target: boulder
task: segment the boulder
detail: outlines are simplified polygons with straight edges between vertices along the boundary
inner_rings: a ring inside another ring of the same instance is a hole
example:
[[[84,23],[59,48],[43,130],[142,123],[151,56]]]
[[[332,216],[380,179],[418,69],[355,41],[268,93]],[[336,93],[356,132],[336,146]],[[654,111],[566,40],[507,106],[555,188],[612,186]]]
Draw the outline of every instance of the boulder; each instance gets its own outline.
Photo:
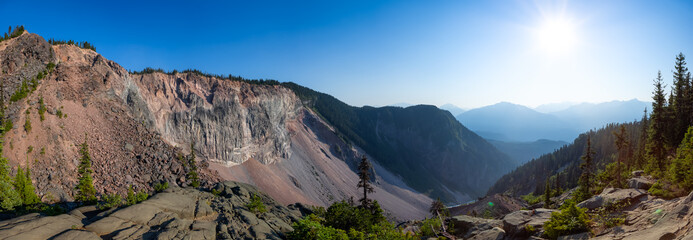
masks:
[[[647,190],[656,182],[653,180],[645,177],[639,176],[630,179],[629,178],[627,182],[629,188],[638,189],[642,189]]]
[[[644,175],[644,171],[642,170],[635,170],[637,171],[633,171],[632,174],[635,177],[639,177]]]
[[[551,213],[555,212],[558,210],[550,209],[539,208],[532,210],[524,210],[516,211],[507,215],[503,219],[503,228],[508,235],[513,236],[528,236],[533,234],[536,232],[542,232],[543,224],[549,220],[551,216]],[[529,232],[528,229],[535,229],[535,232]]]
[[[498,227],[494,227],[490,229],[476,233],[478,234],[473,235],[470,237],[464,239],[475,240],[501,240],[505,238],[505,231],[502,229]]]
[[[575,234],[571,235],[563,236],[558,237],[558,240],[586,240],[590,238],[590,236],[588,232],[584,232],[584,233]]]
[[[494,228],[499,228],[503,226],[503,221],[499,220],[478,218],[466,215],[458,215],[460,216],[455,216],[450,219],[453,223],[455,227],[455,235],[463,238],[468,239],[474,236],[479,236],[483,232],[490,230]],[[505,231],[503,231],[503,236],[505,235]]]
[[[605,188],[601,194],[593,197],[577,204],[578,207],[590,209],[590,210],[605,206],[609,204],[621,203],[628,202],[631,204],[644,200],[647,196],[647,192],[643,190],[639,189],[625,189]]]

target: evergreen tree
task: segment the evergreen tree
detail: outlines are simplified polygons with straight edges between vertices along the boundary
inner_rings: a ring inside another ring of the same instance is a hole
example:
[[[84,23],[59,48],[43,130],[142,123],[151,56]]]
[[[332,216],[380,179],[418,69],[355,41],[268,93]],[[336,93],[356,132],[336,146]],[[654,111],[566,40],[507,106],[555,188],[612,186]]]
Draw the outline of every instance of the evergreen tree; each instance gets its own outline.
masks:
[[[689,126],[691,125],[691,104],[693,104],[691,101],[690,91],[691,85],[689,78],[688,79],[689,74],[688,69],[686,66],[685,56],[681,53],[679,53],[676,58],[675,63],[675,70],[673,74],[674,79],[672,88],[673,100],[670,106],[672,110],[673,125],[670,127],[674,135],[672,137],[672,146],[680,143]]]
[[[9,175],[9,168],[7,158],[0,156],[0,210],[12,210],[16,207],[22,205],[22,200],[19,194],[15,189]],[[2,145],[0,141],[0,155],[2,150]]]
[[[651,174],[660,178],[666,168],[666,151],[665,136],[667,129],[667,121],[663,82],[660,70],[654,82],[655,89],[653,95],[652,111],[649,122],[650,126],[648,132],[648,136],[645,153],[646,155],[647,165],[646,170]]]
[[[576,199],[578,203],[589,198],[593,195],[591,195],[590,187],[592,179],[593,174],[591,169],[592,165],[594,151],[592,150],[591,141],[591,131],[587,136],[586,149],[584,154],[581,158],[583,162],[580,167],[582,172],[579,178],[578,184],[578,188],[576,194]]]
[[[615,144],[617,148],[618,154],[616,167],[616,171],[615,175],[616,183],[615,187],[621,187],[622,181],[622,171],[621,166],[625,161],[626,169],[629,169],[630,163],[629,165],[631,152],[630,142],[628,139],[628,135],[624,125],[621,125],[618,132],[614,131],[613,134],[615,137]]]
[[[560,172],[558,172],[555,179],[556,189],[557,195],[560,195],[562,192],[562,190],[560,182]]]
[[[689,127],[687,132],[684,137],[678,149],[677,150],[677,154],[670,167],[669,172],[670,180],[686,190],[689,191],[693,189],[693,127]]]
[[[646,159],[646,148],[648,136],[649,124],[647,109],[645,109],[643,116],[640,122],[641,129],[640,130],[640,137],[637,144],[637,148],[636,155],[634,159],[633,168],[638,169],[643,169],[647,163]]]
[[[545,199],[544,204],[544,208],[548,208],[552,205],[551,196],[551,188],[549,179],[547,178],[545,186],[545,190],[544,199]]]
[[[440,199],[441,198],[438,198],[432,202],[430,207],[429,210],[429,211],[434,217],[440,215],[447,216],[446,213],[447,213],[446,208]]]
[[[85,135],[85,140],[80,146],[79,152],[81,156],[80,161],[78,168],[79,177],[78,179],[79,181],[76,187],[78,193],[75,199],[76,201],[91,204],[96,202],[96,193],[95,189],[93,185],[93,180],[91,174],[94,172],[91,168],[91,158],[89,152],[86,134]]]
[[[188,158],[188,165],[190,169],[189,170],[187,174],[187,178],[191,181],[191,186],[195,188],[199,187],[200,185],[199,177],[198,173],[198,169],[196,165],[196,156],[194,150],[194,143],[191,143],[191,152]]]
[[[23,171],[20,166],[18,166],[17,173],[15,177],[15,189],[20,196],[24,205],[30,205],[35,204],[41,202],[35,192],[35,189],[32,182],[30,168],[28,167]]]
[[[359,180],[357,188],[363,188],[363,197],[359,200],[362,207],[366,208],[370,206],[370,200],[367,196],[368,193],[373,193],[374,189],[370,183],[370,173],[371,165],[369,161],[367,160],[366,156],[363,156],[358,166],[358,172]]]

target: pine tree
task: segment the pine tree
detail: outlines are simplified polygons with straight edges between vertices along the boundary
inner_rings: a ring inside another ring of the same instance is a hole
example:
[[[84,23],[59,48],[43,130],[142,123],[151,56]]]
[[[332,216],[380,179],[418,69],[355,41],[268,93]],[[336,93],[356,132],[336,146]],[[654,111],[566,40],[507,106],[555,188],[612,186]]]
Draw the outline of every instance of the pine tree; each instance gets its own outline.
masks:
[[[674,95],[673,100],[670,106],[672,110],[673,125],[670,127],[673,132],[672,141],[673,145],[680,143],[689,126],[691,125],[691,96],[689,96],[690,92],[691,84],[688,77],[689,75],[688,69],[686,66],[685,56],[681,53],[679,53],[676,58],[675,63],[675,70],[673,73],[673,79],[672,94]]]
[[[434,200],[431,204],[429,211],[434,217],[440,215],[447,216],[446,213],[446,208],[440,199],[439,197],[438,199]]]
[[[593,156],[594,153],[591,146],[591,131],[587,136],[587,140],[585,153],[581,158],[583,162],[580,167],[582,171],[582,173],[579,178],[578,185],[578,189],[576,195],[576,199],[578,203],[589,198],[593,195],[591,195],[590,187],[592,179],[592,169],[591,171],[592,166]]]
[[[614,187],[622,187],[622,181],[621,177],[622,175],[622,171],[621,166],[625,161],[626,169],[628,169],[630,160],[631,150],[630,143],[628,139],[628,135],[626,131],[625,126],[621,124],[618,132],[615,131],[612,133],[615,137],[615,144],[617,148],[618,154],[616,166],[616,174],[615,172],[616,186]]]
[[[374,189],[370,183],[370,175],[371,165],[365,156],[363,156],[358,166],[358,172],[359,180],[357,188],[363,188],[363,197],[359,200],[362,207],[367,208],[370,206],[370,200],[367,196],[368,193],[373,193]]]
[[[688,128],[688,130],[683,139],[678,149],[677,150],[677,154],[670,167],[669,172],[670,180],[683,188],[689,192],[693,187],[693,126]]]
[[[667,167],[666,164],[666,140],[665,136],[667,129],[667,121],[663,82],[660,70],[654,82],[655,89],[653,95],[652,111],[649,122],[650,126],[648,132],[648,136],[645,153],[647,162],[646,170],[651,174],[657,177],[661,177]]]
[[[194,143],[191,143],[191,152],[188,158],[188,165],[190,169],[187,174],[187,178],[191,181],[191,186],[195,188],[199,187],[200,185],[199,177],[198,173],[198,169],[196,165],[196,156],[194,150]]]
[[[562,191],[560,181],[560,172],[558,172],[556,176],[555,182],[556,188],[556,193],[560,195]]]
[[[35,192],[35,188],[32,181],[30,169],[27,162],[27,167],[22,174],[23,179],[19,181],[21,181],[21,185],[20,189],[16,189],[18,193],[19,193],[24,205],[30,205],[35,204],[41,202]],[[18,172],[21,170],[18,166]],[[16,180],[18,178],[16,175]]]
[[[544,204],[544,208],[550,208],[551,204],[552,206],[551,195],[551,188],[549,179],[547,178],[545,186],[545,190],[544,199],[545,199]]]
[[[634,164],[633,168],[638,169],[642,169],[647,165],[646,156],[646,148],[648,136],[649,124],[647,109],[645,109],[642,119],[640,121],[641,128],[640,131],[640,135],[637,148],[636,155],[634,159]]]
[[[86,134],[85,135],[85,140],[80,146],[79,152],[81,156],[80,158],[80,162],[78,167],[79,179],[78,185],[76,187],[78,193],[75,199],[76,201],[85,203],[92,204],[96,202],[96,193],[95,189],[93,185],[93,180],[91,174],[94,172],[91,168],[91,158],[89,152]]]

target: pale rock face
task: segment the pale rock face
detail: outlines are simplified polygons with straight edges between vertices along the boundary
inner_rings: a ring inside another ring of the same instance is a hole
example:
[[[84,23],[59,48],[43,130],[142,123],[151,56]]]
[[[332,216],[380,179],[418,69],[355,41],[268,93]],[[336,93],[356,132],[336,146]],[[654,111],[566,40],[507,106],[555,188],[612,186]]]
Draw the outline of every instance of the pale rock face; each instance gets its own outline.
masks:
[[[252,157],[264,164],[269,164],[290,156],[290,139],[286,124],[287,120],[295,119],[301,107],[300,101],[290,90],[276,86],[264,86],[218,79],[191,74],[180,74],[170,75],[156,73],[152,74],[130,76],[138,87],[139,95],[131,91],[126,100],[132,111],[141,116],[144,120],[157,129],[169,143],[186,148],[193,141],[197,153],[212,161],[230,166],[240,164]]]

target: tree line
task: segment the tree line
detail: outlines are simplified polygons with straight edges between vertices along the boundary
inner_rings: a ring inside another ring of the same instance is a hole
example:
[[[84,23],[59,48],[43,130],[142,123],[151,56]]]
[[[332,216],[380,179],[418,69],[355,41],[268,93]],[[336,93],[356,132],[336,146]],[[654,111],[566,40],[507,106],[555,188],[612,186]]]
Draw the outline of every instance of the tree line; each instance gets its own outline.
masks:
[[[583,200],[607,187],[625,187],[627,179],[631,177],[631,171],[642,170],[659,180],[649,192],[664,197],[679,196],[693,190],[693,130],[689,127],[693,126],[693,84],[684,54],[679,53],[675,58],[672,74],[673,79],[669,92],[660,70],[653,81],[652,107],[650,112],[645,111],[641,120],[629,123],[609,124],[602,128],[582,134],[571,144],[533,160],[504,176],[489,190],[489,194],[503,192],[518,195],[531,193],[535,195],[554,196],[561,193],[557,189],[567,189],[578,187],[577,200]]]
[[[47,41],[52,45],[59,45],[64,44],[76,46],[85,49],[89,49],[95,51],[96,51],[96,49],[94,45],[86,41],[80,42],[72,40],[66,40],[68,41],[63,40],[59,40],[53,39],[52,38]]]
[[[14,38],[20,36],[24,31],[25,30],[23,25],[18,25],[20,26],[16,26],[13,30],[12,26],[9,26],[8,31],[2,36],[0,36],[0,42]]]

